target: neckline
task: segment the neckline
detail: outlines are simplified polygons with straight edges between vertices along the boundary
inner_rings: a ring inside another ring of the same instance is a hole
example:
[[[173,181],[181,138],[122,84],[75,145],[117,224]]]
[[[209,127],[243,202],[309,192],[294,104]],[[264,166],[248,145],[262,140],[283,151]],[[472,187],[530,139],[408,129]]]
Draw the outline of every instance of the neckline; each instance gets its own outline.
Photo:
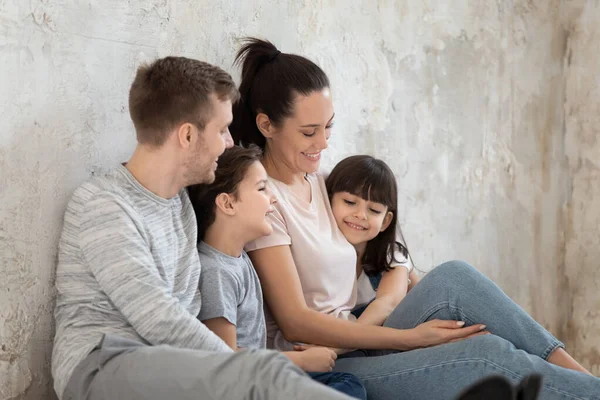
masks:
[[[269,176],[269,179],[273,180],[279,186],[283,186],[287,192],[291,193],[292,196],[297,200],[304,206],[309,209],[314,209],[315,199],[315,190],[313,182],[311,180],[313,174],[306,174],[305,177],[306,182],[309,184],[310,192],[310,201],[307,201],[299,195],[292,190],[289,185],[275,178]]]
[[[165,206],[170,205],[173,200],[179,197],[180,193],[168,199],[160,197],[148,189],[139,182],[127,168],[125,165],[121,164],[118,167],[118,171],[120,171],[123,176],[140,192],[150,199],[160,204]]]
[[[243,249],[240,255],[240,256],[235,257],[225,253],[217,249],[204,241],[201,241],[198,246],[200,250],[203,250],[215,253],[229,259],[235,260],[239,260],[243,258],[243,253],[244,253]]]

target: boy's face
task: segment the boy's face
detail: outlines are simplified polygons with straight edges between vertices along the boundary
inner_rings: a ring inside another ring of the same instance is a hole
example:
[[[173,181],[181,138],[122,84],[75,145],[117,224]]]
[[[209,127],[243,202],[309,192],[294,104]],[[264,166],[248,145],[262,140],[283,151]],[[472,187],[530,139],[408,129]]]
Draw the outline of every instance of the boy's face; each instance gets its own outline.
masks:
[[[332,210],[337,224],[339,228],[349,242],[354,245],[359,245],[364,244],[374,238],[388,227],[392,219],[392,214],[384,204],[366,200],[358,196],[345,192],[340,192],[333,195],[331,203]]]
[[[251,241],[271,234],[273,229],[270,223],[267,219],[267,215],[273,212],[272,204],[276,202],[275,197],[268,187],[267,174],[264,168],[260,162],[255,161],[248,169],[244,178],[239,184],[237,192],[237,199],[234,203],[238,220],[240,225],[240,229],[248,234],[247,240]]]

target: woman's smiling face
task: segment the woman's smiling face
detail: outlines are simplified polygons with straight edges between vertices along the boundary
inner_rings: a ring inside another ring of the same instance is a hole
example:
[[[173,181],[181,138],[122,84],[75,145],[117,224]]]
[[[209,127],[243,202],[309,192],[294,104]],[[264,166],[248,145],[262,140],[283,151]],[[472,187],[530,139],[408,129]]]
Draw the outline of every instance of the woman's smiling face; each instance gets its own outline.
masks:
[[[284,119],[280,126],[275,129],[268,139],[268,148],[267,152],[273,161],[284,164],[289,170],[295,173],[312,173],[317,171],[320,164],[321,152],[327,148],[334,117],[333,104],[329,88],[311,93],[307,96],[296,95],[293,115]]]

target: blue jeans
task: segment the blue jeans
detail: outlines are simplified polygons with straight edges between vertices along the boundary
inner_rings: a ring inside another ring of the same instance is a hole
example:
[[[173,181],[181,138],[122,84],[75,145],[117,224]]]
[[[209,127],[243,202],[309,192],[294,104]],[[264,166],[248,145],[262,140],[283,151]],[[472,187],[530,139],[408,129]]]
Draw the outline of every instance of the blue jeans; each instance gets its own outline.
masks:
[[[366,400],[367,396],[365,388],[361,383],[359,379],[353,375],[348,373],[334,372],[326,372],[322,373],[316,372],[309,372],[308,374],[312,379],[349,396],[357,399]]]
[[[491,333],[458,342],[404,352],[363,350],[350,353],[338,359],[334,371],[351,373],[358,377],[366,388],[369,399],[452,399],[463,389],[485,376],[499,374],[516,383],[529,374],[537,372],[543,376],[543,385],[539,399],[600,399],[600,379],[548,363],[546,359],[555,349],[564,346],[500,290],[497,285],[466,263],[458,261],[452,261],[441,265],[430,272],[412,289],[385,322],[384,326],[400,329],[409,329],[429,320],[436,319],[465,321],[467,325],[484,324]]]

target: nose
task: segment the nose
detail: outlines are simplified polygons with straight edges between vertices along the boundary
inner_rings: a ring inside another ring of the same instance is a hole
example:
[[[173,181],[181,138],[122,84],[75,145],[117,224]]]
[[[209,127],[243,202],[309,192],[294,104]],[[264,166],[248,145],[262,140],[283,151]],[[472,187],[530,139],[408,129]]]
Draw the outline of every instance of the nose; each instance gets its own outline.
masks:
[[[277,198],[276,197],[271,190],[267,188],[267,193],[269,197],[270,203],[271,204],[273,204],[277,202]]]
[[[354,215],[357,219],[366,220],[366,211],[361,207],[355,211]]]
[[[225,147],[226,149],[231,148],[234,144],[232,137],[230,133],[229,128],[226,133],[223,137],[225,143]]]
[[[325,129],[323,129],[322,134],[318,135],[319,137],[318,143],[317,143],[320,149],[320,150],[324,150],[328,148],[328,144],[329,134],[327,130]]]

